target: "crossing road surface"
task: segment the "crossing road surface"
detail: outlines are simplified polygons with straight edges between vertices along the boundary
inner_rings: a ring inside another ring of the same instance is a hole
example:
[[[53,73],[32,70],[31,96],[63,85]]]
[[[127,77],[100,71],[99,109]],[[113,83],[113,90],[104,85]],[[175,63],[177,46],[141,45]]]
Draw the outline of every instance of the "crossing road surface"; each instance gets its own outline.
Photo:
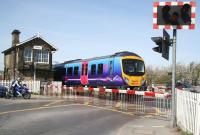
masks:
[[[96,107],[92,106],[77,104],[67,104],[62,100],[50,101],[52,100],[10,100],[9,102],[5,99],[1,99],[0,106],[0,135],[60,135],[114,135],[121,134],[120,128],[125,125],[129,122],[133,121],[135,116],[125,114],[121,112],[112,111],[112,109],[104,109],[100,107]]]
[[[152,119],[150,115],[136,115],[133,109],[119,109],[120,105],[119,103],[113,105],[113,104],[106,106],[106,101],[95,98],[89,102],[83,97],[79,97],[75,100],[70,98],[44,98],[40,98],[28,100],[20,99],[12,100],[14,99],[0,99],[0,135],[161,135],[180,135],[175,131],[171,130],[169,126],[169,121],[165,121],[156,119]]]

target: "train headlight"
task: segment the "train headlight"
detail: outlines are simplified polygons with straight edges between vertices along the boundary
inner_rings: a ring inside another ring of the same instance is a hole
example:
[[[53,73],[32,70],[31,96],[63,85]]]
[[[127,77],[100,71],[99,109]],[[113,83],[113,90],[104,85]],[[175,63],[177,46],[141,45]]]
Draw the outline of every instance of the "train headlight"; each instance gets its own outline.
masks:
[[[126,84],[129,84],[129,79],[124,77],[124,80]]]
[[[146,86],[146,80],[141,80],[141,82],[142,86]]]

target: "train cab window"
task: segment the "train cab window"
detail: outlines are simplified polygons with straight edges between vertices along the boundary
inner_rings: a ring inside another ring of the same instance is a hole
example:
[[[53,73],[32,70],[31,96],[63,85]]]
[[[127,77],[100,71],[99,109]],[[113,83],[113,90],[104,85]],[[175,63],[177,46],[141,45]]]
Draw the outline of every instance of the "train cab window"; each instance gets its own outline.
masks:
[[[125,74],[130,75],[140,76],[145,74],[145,69],[144,62],[140,60],[130,59],[124,59],[123,61],[122,59],[123,70]]]
[[[77,66],[75,67],[74,68],[74,76],[78,76],[79,67]]]
[[[91,75],[95,75],[96,73],[96,64],[92,64],[94,65],[91,65]]]
[[[67,76],[72,76],[73,68],[72,67],[68,67],[67,70]]]
[[[98,64],[98,72],[99,76],[101,74],[103,74],[103,64]]]

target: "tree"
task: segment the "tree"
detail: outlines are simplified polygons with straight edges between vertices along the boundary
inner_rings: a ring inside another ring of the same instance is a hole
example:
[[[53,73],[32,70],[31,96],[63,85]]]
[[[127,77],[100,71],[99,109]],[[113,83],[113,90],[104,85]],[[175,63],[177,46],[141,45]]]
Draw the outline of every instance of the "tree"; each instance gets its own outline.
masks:
[[[200,85],[200,63],[190,62],[192,63],[190,63],[186,65],[179,63],[177,63],[176,70],[176,81],[188,82],[192,84],[193,85]],[[170,67],[160,68],[157,67],[155,68],[151,66],[147,66],[146,70],[147,74],[147,77],[148,85],[151,85],[152,83],[157,84],[171,84],[172,78],[172,77],[169,73],[169,71],[170,73],[172,68],[169,66]]]

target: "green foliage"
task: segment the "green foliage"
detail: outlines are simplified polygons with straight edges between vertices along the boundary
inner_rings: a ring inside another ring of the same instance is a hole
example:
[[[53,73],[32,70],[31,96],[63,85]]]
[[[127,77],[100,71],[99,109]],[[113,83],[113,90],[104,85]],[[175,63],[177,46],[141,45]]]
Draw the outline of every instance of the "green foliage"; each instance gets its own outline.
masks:
[[[182,131],[181,130],[181,135],[193,135],[193,134],[188,132]]]
[[[176,80],[182,81],[186,81],[192,84],[193,85],[200,85],[200,63],[191,62],[190,64],[186,65],[179,63],[177,63],[176,68]],[[153,84],[151,83],[158,84],[170,84],[171,82],[172,77],[171,74],[168,74],[172,71],[171,67],[161,68],[153,68],[152,66],[148,66],[146,69],[147,74],[147,78],[148,84]]]

